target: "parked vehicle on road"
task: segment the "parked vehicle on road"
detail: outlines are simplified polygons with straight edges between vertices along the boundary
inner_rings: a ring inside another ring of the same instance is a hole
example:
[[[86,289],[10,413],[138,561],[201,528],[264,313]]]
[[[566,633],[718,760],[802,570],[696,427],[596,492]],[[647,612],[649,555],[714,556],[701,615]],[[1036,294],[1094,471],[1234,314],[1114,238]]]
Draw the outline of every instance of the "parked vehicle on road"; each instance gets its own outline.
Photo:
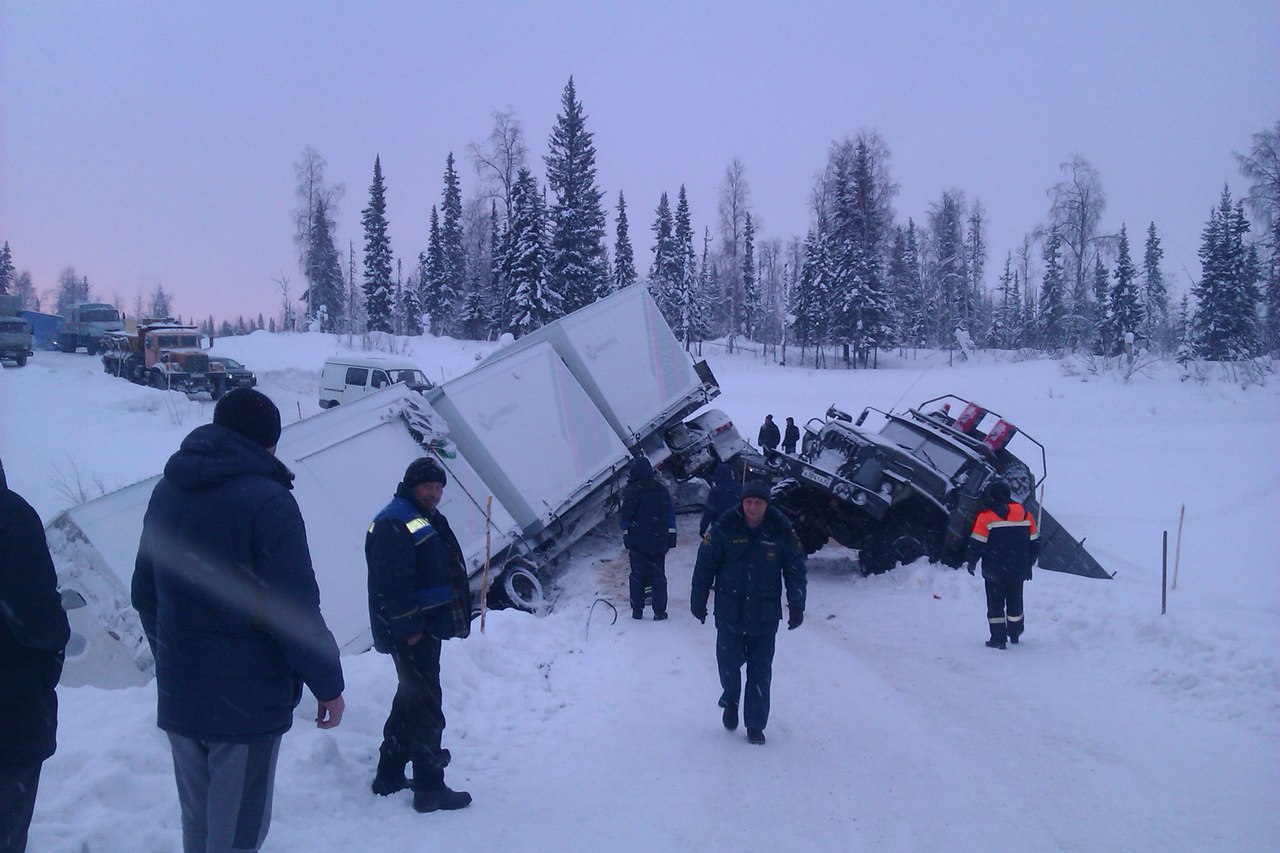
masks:
[[[94,355],[102,349],[103,339],[106,335],[124,331],[125,326],[120,314],[114,306],[106,303],[92,302],[84,302],[69,306],[57,331],[57,343],[60,350],[67,353],[75,352],[79,347],[84,347],[89,355]]]
[[[10,360],[20,367],[24,366],[33,352],[32,346],[33,338],[30,327],[24,318],[16,316],[0,316],[0,360]]]
[[[140,384],[192,394],[211,391],[209,376],[209,357],[202,347],[202,338],[196,326],[181,324],[166,320],[145,320],[132,332],[116,332],[105,335],[102,342],[104,371]]]
[[[415,391],[422,392],[434,387],[419,367],[412,362],[399,356],[336,356],[325,361],[322,371],[319,404],[322,409],[327,409],[375,392],[392,384],[403,383]]]
[[[257,383],[255,374],[239,361],[226,356],[211,356],[209,358],[209,372],[210,392],[212,399],[217,400],[228,391],[238,388],[248,388],[255,387]]]

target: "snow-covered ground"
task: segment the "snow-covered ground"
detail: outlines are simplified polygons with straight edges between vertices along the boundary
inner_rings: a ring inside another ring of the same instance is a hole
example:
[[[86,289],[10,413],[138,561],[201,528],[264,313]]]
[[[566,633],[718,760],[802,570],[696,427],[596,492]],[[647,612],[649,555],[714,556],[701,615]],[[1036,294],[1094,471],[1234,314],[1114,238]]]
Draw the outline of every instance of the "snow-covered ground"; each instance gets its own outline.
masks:
[[[717,402],[752,439],[765,413],[803,423],[834,403],[854,412],[869,404],[886,410],[952,391],[1007,416],[1049,448],[1045,503],[1116,577],[1106,582],[1040,571],[1027,588],[1027,633],[1020,647],[988,650],[981,580],[925,562],[862,579],[851,552],[829,548],[810,558],[806,624],[779,637],[768,746],[754,747],[720,727],[713,630],[686,613],[697,518],[681,517],[680,546],[668,557],[672,620],[634,622],[626,612],[626,558],[612,531],[589,537],[558,579],[552,613],[541,619],[510,611],[490,613],[485,634],[446,644],[443,664],[451,785],[473,792],[475,804],[459,813],[416,815],[406,794],[377,799],[367,790],[396,678],[388,659],[375,653],[345,658],[347,715],[335,731],[315,730],[306,698],[282,750],[268,850],[348,851],[853,850],[1280,850],[1280,523],[1280,379],[1245,390],[1220,378],[1180,382],[1175,368],[1162,364],[1130,379],[1072,364],[981,353],[976,361],[948,367],[946,353],[882,359],[879,371],[813,371],[707,348],[724,393]],[[154,475],[189,430],[212,417],[212,405],[107,377],[96,357],[41,352],[25,368],[0,370],[0,450],[10,482],[47,520],[75,501]],[[31,836],[32,851],[172,851],[180,848],[179,817],[167,743],[154,724],[154,685],[126,690],[60,689],[59,750],[45,765]],[[247,362],[289,421],[316,414],[320,364],[345,343],[328,335],[257,335],[217,341],[216,350]],[[462,373],[493,346],[424,338],[407,342],[407,352],[436,380]],[[1186,504],[1178,585],[1160,615],[1160,532],[1174,532]]]

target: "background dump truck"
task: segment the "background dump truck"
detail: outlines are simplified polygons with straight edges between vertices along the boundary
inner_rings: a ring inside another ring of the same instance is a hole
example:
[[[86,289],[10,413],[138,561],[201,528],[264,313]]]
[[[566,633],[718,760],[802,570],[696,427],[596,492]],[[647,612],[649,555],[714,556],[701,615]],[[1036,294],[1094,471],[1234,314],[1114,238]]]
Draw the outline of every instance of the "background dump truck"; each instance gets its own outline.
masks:
[[[102,342],[104,371],[143,385],[192,393],[207,392],[211,390],[209,356],[201,346],[201,335],[195,326],[178,324],[168,320],[146,320],[132,332],[119,331],[105,335]]]
[[[33,355],[33,339],[31,327],[25,319],[19,315],[20,300],[17,296],[10,294],[0,294],[0,360],[13,360],[18,367],[25,366],[28,357]]]
[[[450,475],[441,506],[458,538],[471,579],[474,609],[487,585],[490,604],[508,603],[535,612],[544,606],[541,579],[575,543],[609,517],[617,507],[635,448],[670,461],[679,454],[664,442],[687,415],[719,393],[710,371],[693,366],[642,285],[619,292],[559,322],[536,339],[502,349],[467,373],[421,393],[397,383],[284,427],[276,454],[295,475],[293,492],[302,509],[327,622],[344,653],[360,653],[371,647],[363,543],[368,522],[385,504],[410,461],[428,452],[438,458]],[[47,532],[62,588],[86,604],[69,612],[74,635],[63,676],[64,685],[124,686],[148,681],[154,665],[136,614],[128,604],[131,577],[144,511],[158,476],[69,509],[50,522]],[[720,414],[696,426],[702,432],[716,432],[714,444],[729,453],[737,430]],[[622,380],[629,400],[613,384]]]
[[[70,354],[83,346],[91,356],[101,350],[104,336],[124,330],[124,324],[120,314],[115,307],[107,303],[91,302],[72,304],[67,308],[57,332],[57,343],[60,350]]]
[[[999,415],[969,401],[948,394],[897,414],[866,407],[857,419],[834,407],[807,424],[799,456],[766,450],[769,472],[780,479],[774,487],[774,504],[790,518],[808,554],[817,551],[830,539],[858,551],[863,574],[878,573],[923,557],[958,568],[963,562],[973,523],[983,507],[987,488],[997,477],[1007,480],[1014,497],[1039,519],[1042,568],[1104,578],[1111,577],[1039,504],[1034,491],[1044,480],[1045,448]],[[1015,436],[1034,453],[1040,475],[1008,448]]]

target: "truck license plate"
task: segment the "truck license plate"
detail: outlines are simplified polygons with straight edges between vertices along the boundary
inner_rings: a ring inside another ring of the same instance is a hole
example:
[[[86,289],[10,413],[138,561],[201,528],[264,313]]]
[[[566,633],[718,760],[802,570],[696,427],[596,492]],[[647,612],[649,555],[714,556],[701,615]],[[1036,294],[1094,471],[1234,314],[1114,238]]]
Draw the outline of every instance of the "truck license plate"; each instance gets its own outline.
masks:
[[[804,468],[801,472],[801,476],[814,482],[824,487],[830,487],[833,481],[833,477],[828,475],[821,474],[814,470],[809,468]]]

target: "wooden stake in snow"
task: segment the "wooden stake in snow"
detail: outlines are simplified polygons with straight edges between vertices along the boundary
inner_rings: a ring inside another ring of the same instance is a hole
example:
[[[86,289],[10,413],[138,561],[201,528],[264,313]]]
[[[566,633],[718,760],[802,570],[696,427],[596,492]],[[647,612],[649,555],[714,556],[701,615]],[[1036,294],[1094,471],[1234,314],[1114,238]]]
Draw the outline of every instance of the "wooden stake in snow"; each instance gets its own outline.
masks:
[[[481,615],[480,631],[484,634],[487,605],[488,584],[491,540],[491,514],[492,496],[488,495],[486,501],[485,515],[486,523],[485,558],[482,576]]]
[[[1180,550],[1181,538],[1185,513],[1185,503],[1180,508],[1179,519],[1175,543],[1175,555],[1174,560],[1172,584],[1171,588],[1176,589],[1177,585],[1178,571],[1180,560]]]

